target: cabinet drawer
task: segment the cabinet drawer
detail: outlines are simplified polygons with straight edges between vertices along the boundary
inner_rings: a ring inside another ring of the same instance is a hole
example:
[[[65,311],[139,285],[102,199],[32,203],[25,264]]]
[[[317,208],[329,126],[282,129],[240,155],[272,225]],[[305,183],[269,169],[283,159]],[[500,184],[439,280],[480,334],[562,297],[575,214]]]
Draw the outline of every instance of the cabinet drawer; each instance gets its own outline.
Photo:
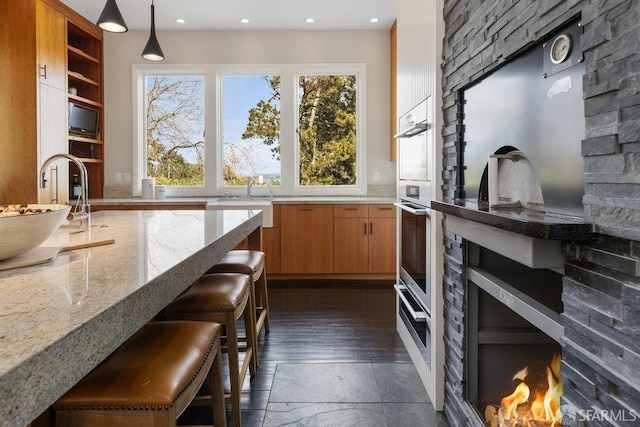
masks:
[[[391,204],[373,204],[368,206],[368,216],[374,218],[388,218],[396,216],[396,208]]]
[[[346,205],[339,204],[334,206],[334,217],[341,218],[352,218],[357,217],[368,218],[368,205]]]

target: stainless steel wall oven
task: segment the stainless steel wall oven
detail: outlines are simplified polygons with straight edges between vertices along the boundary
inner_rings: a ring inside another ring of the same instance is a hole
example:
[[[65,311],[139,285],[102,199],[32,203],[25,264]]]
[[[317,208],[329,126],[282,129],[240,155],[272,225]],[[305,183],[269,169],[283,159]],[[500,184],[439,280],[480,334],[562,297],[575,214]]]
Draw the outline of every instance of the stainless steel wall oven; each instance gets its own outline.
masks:
[[[431,188],[429,174],[429,158],[431,139],[429,128],[430,119],[428,98],[399,119],[398,142],[398,203],[397,201],[399,223],[398,244],[399,251],[398,262],[398,282],[396,286],[398,297],[398,313],[413,339],[418,349],[429,364],[431,349],[431,304],[430,255],[431,237],[430,210]]]
[[[399,300],[399,314],[405,325],[411,334],[418,348],[428,362],[430,357],[431,303],[430,258],[430,209],[419,205],[412,205],[405,202],[400,202],[395,205],[399,207],[400,225],[399,246],[400,250],[399,281],[395,286]]]

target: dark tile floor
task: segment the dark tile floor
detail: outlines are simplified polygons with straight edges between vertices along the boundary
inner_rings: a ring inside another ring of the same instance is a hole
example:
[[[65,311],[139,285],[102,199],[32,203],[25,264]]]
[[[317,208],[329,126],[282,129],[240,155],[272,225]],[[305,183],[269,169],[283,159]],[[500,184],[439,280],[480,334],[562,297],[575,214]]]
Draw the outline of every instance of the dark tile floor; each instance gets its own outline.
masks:
[[[449,427],[446,419],[432,407],[406,351],[395,330],[394,295],[392,286],[387,284],[307,282],[288,283],[271,281],[270,287],[271,330],[269,334],[262,333],[259,340],[260,364],[257,375],[251,379],[247,377],[242,394],[242,425],[247,427],[306,426],[326,427],[330,426]],[[179,420],[182,425],[211,423],[207,408],[194,408],[187,411]]]

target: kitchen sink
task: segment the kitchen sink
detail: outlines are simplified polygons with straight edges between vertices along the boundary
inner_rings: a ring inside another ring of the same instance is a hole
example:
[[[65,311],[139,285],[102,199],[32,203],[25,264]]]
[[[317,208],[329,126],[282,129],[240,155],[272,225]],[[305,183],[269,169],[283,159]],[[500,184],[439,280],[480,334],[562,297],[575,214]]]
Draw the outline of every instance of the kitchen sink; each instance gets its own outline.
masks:
[[[270,197],[253,197],[249,198],[243,197],[226,197],[210,201],[207,205],[207,210],[262,210],[263,214],[263,227],[268,228],[273,227],[273,207]]]

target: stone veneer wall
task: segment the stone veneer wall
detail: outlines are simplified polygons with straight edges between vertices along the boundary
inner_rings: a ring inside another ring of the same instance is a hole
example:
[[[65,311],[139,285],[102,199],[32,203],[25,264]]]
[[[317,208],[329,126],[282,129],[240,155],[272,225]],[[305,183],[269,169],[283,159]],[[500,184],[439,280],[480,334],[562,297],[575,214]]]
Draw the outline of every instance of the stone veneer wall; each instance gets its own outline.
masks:
[[[445,0],[444,13],[446,27],[443,49],[443,177],[442,196],[446,199],[459,198],[458,166],[459,106],[456,99],[459,90],[576,17],[580,17],[584,26],[581,45],[585,58],[586,73],[583,79],[586,123],[585,138],[582,142],[585,184],[585,219],[595,224],[598,240],[589,244],[566,244],[567,264],[563,287],[565,339],[563,343],[563,360],[564,404],[572,404],[579,410],[605,410],[614,415],[620,410],[629,418],[638,413],[638,419],[630,423],[600,420],[592,413],[582,412],[572,425],[640,425],[640,53],[640,0],[493,0]],[[464,336],[465,290],[463,269],[464,241],[447,231],[444,218],[445,265],[444,270],[446,369],[445,410],[452,426],[477,426],[479,420],[464,401]]]

